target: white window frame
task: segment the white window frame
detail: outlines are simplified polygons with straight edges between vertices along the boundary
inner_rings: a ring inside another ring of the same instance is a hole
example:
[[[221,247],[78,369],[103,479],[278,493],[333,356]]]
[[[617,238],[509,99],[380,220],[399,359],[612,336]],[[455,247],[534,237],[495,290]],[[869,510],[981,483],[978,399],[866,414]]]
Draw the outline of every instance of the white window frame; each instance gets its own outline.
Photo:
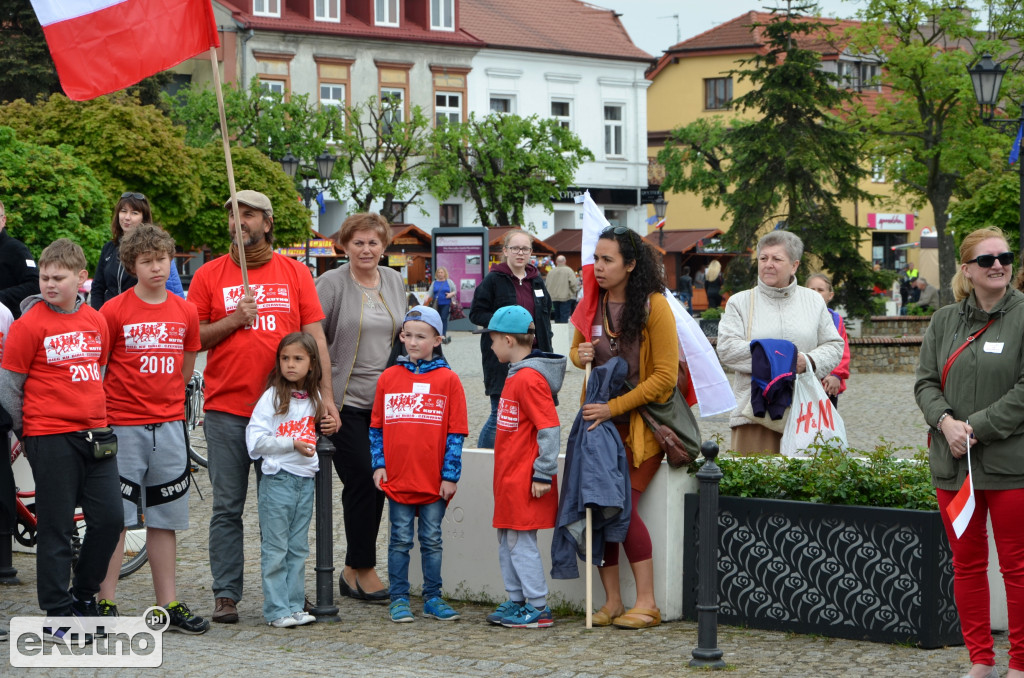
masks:
[[[394,113],[397,117],[397,120],[393,119],[389,121],[383,121],[387,126],[396,122],[404,122],[404,107],[406,91],[402,88],[390,87],[381,87],[380,92],[380,101],[383,106],[387,98],[393,97],[397,97],[398,105],[393,108]]]
[[[253,16],[280,17],[281,9],[281,0],[253,0]]]
[[[516,98],[514,95],[504,94],[493,94],[489,96],[489,113],[506,114],[516,114]],[[494,101],[503,101],[507,102],[508,111],[499,111],[494,109]]]
[[[626,107],[624,103],[616,102],[604,102],[603,107],[603,122],[605,157],[611,157],[618,158],[625,157],[625,131],[624,127]],[[609,109],[617,109],[619,113],[618,119],[609,118]]]
[[[283,97],[287,97],[286,87],[286,83],[283,79],[269,78],[261,77],[259,80],[261,91],[273,92],[279,94]]]
[[[395,27],[399,26],[399,18],[401,10],[400,4],[401,0],[374,0],[374,19],[375,25],[382,26],[390,26]]]
[[[434,111],[435,127],[442,122],[438,119],[442,116],[445,117],[444,123],[460,123],[462,120],[462,93],[443,90],[435,90],[435,106]],[[446,97],[445,105],[438,105],[438,97]],[[450,97],[455,97],[456,101],[455,105],[452,105]]]
[[[444,31],[455,31],[454,18],[455,0],[430,0],[430,24],[431,30]]]
[[[571,131],[573,128],[573,120],[572,116],[573,112],[573,100],[565,98],[552,98],[550,102],[551,104],[551,117],[558,122],[560,126]],[[567,105],[568,109],[568,115],[556,115],[553,109],[556,103],[563,103]]]
[[[314,20],[317,21],[340,23],[340,0],[313,0],[314,8]]]
[[[872,160],[872,183],[886,183],[887,181],[886,175],[885,158],[877,157]]]

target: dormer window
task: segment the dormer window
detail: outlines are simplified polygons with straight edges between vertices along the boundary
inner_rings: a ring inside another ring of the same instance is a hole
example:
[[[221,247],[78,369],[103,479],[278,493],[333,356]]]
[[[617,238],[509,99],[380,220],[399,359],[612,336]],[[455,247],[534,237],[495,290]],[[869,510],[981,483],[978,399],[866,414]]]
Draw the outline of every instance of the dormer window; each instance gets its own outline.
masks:
[[[253,14],[257,16],[280,17],[280,0],[253,0]]]
[[[375,0],[375,24],[381,26],[399,26],[399,0]]]
[[[317,21],[340,22],[340,0],[315,0],[314,5],[314,19]]]
[[[454,31],[454,6],[455,0],[431,0],[430,5],[431,30],[450,31]]]

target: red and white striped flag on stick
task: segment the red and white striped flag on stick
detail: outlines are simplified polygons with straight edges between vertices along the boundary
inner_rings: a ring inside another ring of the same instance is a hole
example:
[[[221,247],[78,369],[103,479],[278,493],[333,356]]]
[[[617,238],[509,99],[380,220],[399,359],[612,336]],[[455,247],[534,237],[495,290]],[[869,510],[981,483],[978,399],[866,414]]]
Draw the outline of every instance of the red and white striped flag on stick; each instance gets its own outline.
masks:
[[[968,436],[967,445],[967,465],[968,473],[963,484],[951,502],[946,506],[946,512],[951,522],[955,534],[958,540],[967,528],[975,509],[975,500],[970,459],[970,440]]]
[[[75,100],[88,100],[129,86],[220,44],[210,0],[30,0],[42,27],[63,88],[68,97]]]
[[[596,316],[598,305],[599,287],[594,274],[594,253],[601,232],[610,225],[600,209],[587,191],[581,196],[576,196],[575,200],[577,204],[583,204],[581,257],[583,296],[569,320],[583,335],[586,342],[593,341],[594,328],[593,324]]]

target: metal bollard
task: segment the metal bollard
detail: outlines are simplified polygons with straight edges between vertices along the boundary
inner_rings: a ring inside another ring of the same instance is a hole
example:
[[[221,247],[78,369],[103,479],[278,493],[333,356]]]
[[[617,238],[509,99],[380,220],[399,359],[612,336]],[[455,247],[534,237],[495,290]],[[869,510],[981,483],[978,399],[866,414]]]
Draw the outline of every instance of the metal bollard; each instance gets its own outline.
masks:
[[[327,436],[320,434],[318,437],[316,450],[320,467],[315,477],[316,536],[315,544],[316,550],[316,605],[308,611],[315,616],[318,622],[340,622],[339,609],[334,603],[333,527],[332,508],[332,479],[333,469],[332,458],[337,449]]]
[[[717,597],[717,567],[719,482],[724,475],[714,461],[719,452],[718,445],[711,441],[705,441],[701,447],[701,452],[707,461],[696,475],[699,481],[699,532],[698,575],[699,585],[697,602],[698,626],[698,646],[692,652],[693,659],[689,663],[690,667],[726,668],[723,653],[717,646],[717,614],[719,607]]]

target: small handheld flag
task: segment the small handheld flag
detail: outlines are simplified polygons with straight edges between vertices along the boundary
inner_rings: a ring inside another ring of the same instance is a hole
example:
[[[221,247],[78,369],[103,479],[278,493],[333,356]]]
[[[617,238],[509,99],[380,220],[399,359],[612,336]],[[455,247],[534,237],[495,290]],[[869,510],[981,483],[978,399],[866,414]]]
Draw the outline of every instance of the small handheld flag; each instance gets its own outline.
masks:
[[[968,473],[966,479],[954,498],[946,508],[946,512],[951,522],[955,534],[958,540],[966,529],[973,515],[975,507],[975,501],[970,459],[970,439],[968,436],[967,445],[967,463]]]

